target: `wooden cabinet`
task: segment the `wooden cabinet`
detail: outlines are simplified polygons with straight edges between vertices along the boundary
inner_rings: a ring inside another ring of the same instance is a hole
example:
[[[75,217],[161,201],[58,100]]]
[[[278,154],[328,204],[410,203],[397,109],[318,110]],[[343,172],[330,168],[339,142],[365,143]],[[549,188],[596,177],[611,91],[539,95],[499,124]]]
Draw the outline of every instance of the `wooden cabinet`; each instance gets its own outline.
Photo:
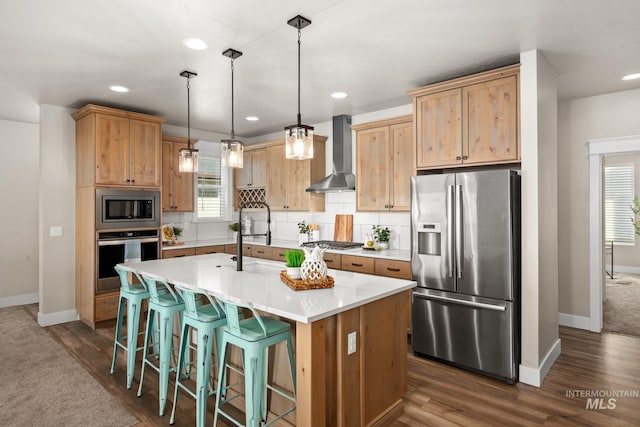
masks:
[[[173,212],[192,212],[194,209],[194,173],[179,173],[179,151],[184,148],[188,147],[187,139],[183,138],[168,136],[163,136],[162,141],[162,210]]]
[[[273,253],[273,248],[270,246],[265,246],[257,245],[251,248],[251,256],[257,258],[268,259],[272,259]]]
[[[306,192],[307,187],[324,177],[325,167],[324,143],[325,137],[314,136],[314,158],[307,160],[289,160],[285,158],[285,146],[283,142],[267,147],[267,191],[266,196],[272,210],[309,211],[324,211],[324,194]]]
[[[353,271],[353,272],[369,274],[374,274],[374,258],[349,255],[342,255],[341,266],[342,270]]]
[[[161,125],[164,119],[158,117],[98,106],[89,104],[73,115],[76,122],[76,148],[77,152],[76,173],[77,187],[95,185],[149,187],[161,187]]]
[[[213,254],[218,253],[225,253],[225,245],[213,245],[209,246],[204,246],[195,248],[195,255]]]
[[[490,71],[435,84],[416,89],[409,92],[413,97],[414,116],[415,164],[417,169],[433,169],[449,167],[469,166],[520,162],[519,109],[519,64]]]
[[[196,255],[196,248],[179,248],[181,249],[162,250],[162,252],[161,256],[163,259],[172,258],[183,257],[188,256],[192,256]]]
[[[119,295],[119,291],[115,292],[112,292],[96,295],[95,300],[95,322],[100,322],[105,320],[114,319],[117,315],[118,308],[120,296]]]
[[[277,261],[286,262],[285,253],[285,251],[289,249],[287,248],[277,247],[273,247],[272,250],[272,254],[271,259]]]
[[[332,253],[326,253],[326,251],[323,258],[328,268],[334,269],[338,269],[338,270],[342,268],[342,257],[340,254]]]
[[[375,275],[399,278],[409,280],[411,279],[411,269],[410,262],[406,261],[391,260],[385,259],[375,259],[374,268],[374,273]]]
[[[356,132],[356,205],[358,211],[410,211],[410,177],[415,174],[413,154],[413,127],[412,116],[404,116],[399,118],[351,126]]]
[[[263,148],[251,150],[246,148],[243,154],[243,168],[235,169],[234,172],[234,184],[235,188],[266,187],[267,176],[266,169],[266,149]]]

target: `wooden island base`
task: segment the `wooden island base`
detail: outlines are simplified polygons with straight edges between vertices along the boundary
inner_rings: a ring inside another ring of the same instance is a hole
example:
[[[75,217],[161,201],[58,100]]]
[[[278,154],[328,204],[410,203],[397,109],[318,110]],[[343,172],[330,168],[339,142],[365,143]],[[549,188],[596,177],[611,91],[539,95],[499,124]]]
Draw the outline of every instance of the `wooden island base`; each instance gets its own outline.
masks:
[[[312,323],[296,322],[297,400],[296,421],[297,426],[382,426],[389,425],[402,414],[403,406],[402,399],[407,389],[407,312],[411,306],[411,291],[408,290]],[[356,353],[348,354],[348,334],[353,332],[357,334]]]

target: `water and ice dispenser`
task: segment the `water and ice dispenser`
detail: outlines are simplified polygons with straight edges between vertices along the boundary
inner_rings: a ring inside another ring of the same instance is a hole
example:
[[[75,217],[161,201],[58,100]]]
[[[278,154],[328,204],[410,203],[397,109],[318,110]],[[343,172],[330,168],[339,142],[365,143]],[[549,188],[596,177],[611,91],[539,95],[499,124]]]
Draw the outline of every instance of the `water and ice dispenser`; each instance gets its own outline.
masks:
[[[417,223],[418,254],[423,255],[428,255],[441,256],[441,227],[439,223]]]

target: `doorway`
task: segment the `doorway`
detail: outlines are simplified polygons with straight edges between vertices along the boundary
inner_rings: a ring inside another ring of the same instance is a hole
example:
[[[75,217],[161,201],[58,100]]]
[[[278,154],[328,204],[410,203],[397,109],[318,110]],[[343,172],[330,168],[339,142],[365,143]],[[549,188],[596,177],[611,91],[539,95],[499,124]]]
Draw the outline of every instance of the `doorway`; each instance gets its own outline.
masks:
[[[588,141],[589,163],[589,268],[590,294],[590,331],[601,332],[603,324],[603,305],[606,289],[604,225],[603,168],[605,157],[609,155],[622,154],[640,153],[640,136],[621,137],[592,140]]]
[[[640,336],[640,238],[636,234],[634,207],[634,199],[640,188],[640,153],[603,155],[603,192],[604,234],[605,250],[604,248],[605,282],[603,289],[603,331]]]

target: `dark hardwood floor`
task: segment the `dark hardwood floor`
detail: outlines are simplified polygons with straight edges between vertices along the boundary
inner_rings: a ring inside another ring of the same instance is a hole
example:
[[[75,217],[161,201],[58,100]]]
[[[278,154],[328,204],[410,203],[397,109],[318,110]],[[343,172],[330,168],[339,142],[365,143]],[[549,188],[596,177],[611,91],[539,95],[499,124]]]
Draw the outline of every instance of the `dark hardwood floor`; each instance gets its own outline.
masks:
[[[520,383],[513,385],[433,361],[416,357],[409,353],[408,372],[409,387],[405,399],[404,414],[393,426],[450,426],[457,425],[518,426],[537,425],[560,426],[640,426],[640,397],[612,397],[611,392],[623,392],[640,393],[640,338],[611,333],[596,334],[586,331],[561,327],[562,352],[539,389]],[[124,358],[119,358],[117,373],[109,375],[112,351],[114,329],[113,322],[94,330],[77,321],[45,328],[88,371],[141,422],[137,425],[168,426],[172,402],[171,393],[164,418],[158,416],[157,375],[151,371],[146,375],[142,397],[136,398],[139,374],[138,368],[131,391],[126,389]],[[195,402],[183,393],[179,400],[175,425],[194,425]],[[608,409],[587,409],[588,397],[578,395],[577,391],[605,393],[602,407],[606,407],[611,397],[615,399],[615,407]],[[210,401],[207,425],[213,425],[213,402]],[[27,309],[35,316],[37,304]],[[574,398],[567,395],[574,390]]]

